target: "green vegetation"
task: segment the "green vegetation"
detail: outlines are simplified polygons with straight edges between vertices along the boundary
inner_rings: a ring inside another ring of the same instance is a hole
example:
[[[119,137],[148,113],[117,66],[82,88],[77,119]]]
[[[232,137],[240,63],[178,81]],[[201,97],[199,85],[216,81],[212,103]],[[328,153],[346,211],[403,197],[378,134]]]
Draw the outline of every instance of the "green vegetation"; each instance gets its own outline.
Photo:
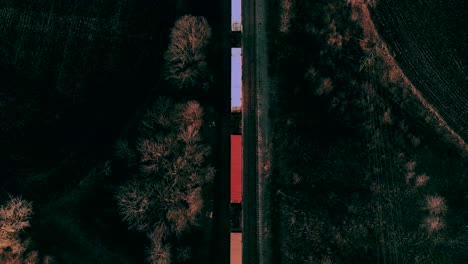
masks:
[[[461,153],[464,148],[438,120],[437,115],[420,100],[409,82],[391,57],[390,52],[375,32],[365,1],[307,1],[297,0],[292,3],[294,13],[287,31],[284,30],[284,1],[275,1],[271,3],[270,51],[271,62],[270,75],[277,79],[275,104],[270,114],[274,122],[272,176],[275,183],[274,198],[277,208],[274,214],[277,225],[272,228],[278,263],[462,263],[467,256],[466,199],[467,162]]]

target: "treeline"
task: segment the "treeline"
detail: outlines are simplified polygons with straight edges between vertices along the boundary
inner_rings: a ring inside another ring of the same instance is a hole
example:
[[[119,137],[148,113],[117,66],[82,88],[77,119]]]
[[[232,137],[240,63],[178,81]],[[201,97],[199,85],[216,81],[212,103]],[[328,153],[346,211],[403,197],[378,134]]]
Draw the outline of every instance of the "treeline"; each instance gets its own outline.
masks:
[[[454,146],[441,138],[437,131],[423,118],[433,115],[418,102],[397,66],[384,56],[389,54],[377,33],[368,28],[372,23],[367,7],[370,2],[360,1],[281,1],[271,1],[270,46],[270,73],[277,83],[275,105],[270,114],[274,122],[274,159],[272,163],[274,180],[277,224],[273,229],[278,263],[375,263],[379,262],[438,263],[461,263],[466,257],[466,229],[462,228],[467,209],[459,202],[466,188],[458,185],[466,181],[467,163]]]
[[[130,228],[145,233],[151,242],[147,250],[147,263],[193,263],[209,259],[212,222],[209,216],[213,209],[208,206],[213,198],[213,181],[216,171],[209,160],[213,160],[209,144],[206,139],[212,131],[202,128],[214,120],[204,118],[204,110],[198,101],[190,100],[177,103],[168,97],[160,97],[144,116],[138,128],[138,136],[132,145],[124,140],[118,141],[115,154],[126,166],[126,173],[133,176],[125,178],[122,185],[118,187],[116,197],[119,213]],[[165,56],[165,70],[162,75],[173,89],[209,90],[212,86],[205,79],[211,74],[206,66],[207,46],[210,41],[211,29],[205,18],[187,15],[178,19],[172,29],[169,46]]]

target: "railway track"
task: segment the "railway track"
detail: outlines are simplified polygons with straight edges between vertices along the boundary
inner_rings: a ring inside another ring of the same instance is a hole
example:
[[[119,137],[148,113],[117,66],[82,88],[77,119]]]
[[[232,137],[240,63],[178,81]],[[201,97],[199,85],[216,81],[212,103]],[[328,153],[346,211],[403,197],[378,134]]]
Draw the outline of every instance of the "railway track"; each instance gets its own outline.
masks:
[[[242,264],[259,263],[258,230],[258,220],[259,216],[258,199],[257,140],[257,108],[256,69],[256,52],[255,48],[256,44],[255,31],[255,0],[243,0],[242,5],[243,30],[242,35],[242,109],[243,116],[242,119],[243,150],[243,208],[242,217],[243,221],[242,234]]]
[[[268,158],[266,154],[269,131],[269,125],[267,117],[268,111],[268,92],[269,88],[268,67],[268,55],[266,31],[266,0],[243,0],[242,5],[242,86],[242,105],[243,165],[243,235],[242,264],[271,263],[268,252],[267,245],[264,240],[267,220],[264,216],[264,208],[262,195],[265,191],[264,179],[265,175],[264,164]]]

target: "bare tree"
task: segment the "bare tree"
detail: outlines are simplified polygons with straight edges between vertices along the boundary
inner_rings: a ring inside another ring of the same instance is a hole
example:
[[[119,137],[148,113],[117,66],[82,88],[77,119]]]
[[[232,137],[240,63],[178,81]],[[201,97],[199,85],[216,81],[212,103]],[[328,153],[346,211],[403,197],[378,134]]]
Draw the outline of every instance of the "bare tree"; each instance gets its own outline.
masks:
[[[0,254],[2,255],[8,252],[13,255],[21,255],[25,250],[25,246],[20,240],[19,236],[25,228],[29,227],[29,220],[31,216],[32,212],[32,204],[20,198],[16,197],[10,197],[10,200],[4,206],[0,207]]]
[[[164,242],[164,240],[168,234],[167,227],[163,224],[159,224],[150,235],[150,239],[151,241],[150,246],[147,251],[148,255],[147,259],[149,263],[154,264],[167,264],[171,263],[171,245]]]
[[[168,237],[179,237],[192,228],[199,225],[204,205],[202,191],[205,186],[212,181],[216,170],[207,163],[206,157],[210,152],[210,148],[204,145],[201,138],[200,131],[203,121],[203,111],[198,102],[194,101],[174,105],[170,99],[162,97],[158,100],[153,108],[148,111],[141,122],[140,131],[141,135],[136,146],[139,158],[140,175],[135,175],[135,179],[119,188],[116,197],[120,213],[124,221],[128,223],[130,228],[145,232],[150,236],[151,246],[148,251],[150,263],[170,263],[171,253],[171,247],[167,242]]]
[[[29,222],[32,215],[32,203],[25,200],[20,197],[16,197],[10,196],[6,204],[0,207],[0,262],[7,264],[34,264],[41,263],[38,252],[33,250],[28,249],[31,243],[29,239],[20,239],[26,228],[31,227]],[[47,264],[53,263],[54,258],[47,256],[43,258],[42,263]]]
[[[145,184],[142,182],[134,180],[120,188],[116,196],[121,215],[124,221],[128,223],[130,228],[142,231],[146,231],[150,230],[150,224],[156,216],[156,206],[155,202],[153,186],[149,184]]]
[[[171,82],[175,86],[179,88],[194,87],[200,87],[207,89],[212,77],[208,71],[207,67],[206,54],[208,45],[211,39],[211,29],[207,21],[204,17],[198,17],[189,15],[185,15],[176,21],[171,33],[169,47],[164,56],[166,64],[165,78]]]

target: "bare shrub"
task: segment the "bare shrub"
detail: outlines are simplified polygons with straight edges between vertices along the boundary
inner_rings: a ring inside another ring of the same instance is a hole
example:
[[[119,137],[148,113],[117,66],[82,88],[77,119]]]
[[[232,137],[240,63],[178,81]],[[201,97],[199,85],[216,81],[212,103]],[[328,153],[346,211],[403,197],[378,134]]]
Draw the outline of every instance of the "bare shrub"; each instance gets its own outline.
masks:
[[[421,143],[421,139],[418,137],[412,135],[410,136],[410,140],[411,144],[415,147],[418,147],[420,144]]]
[[[336,48],[341,49],[343,46],[344,37],[342,32],[339,32],[338,26],[339,26],[338,22],[334,19],[333,19],[329,16],[325,16],[324,20],[328,25],[328,33],[326,33],[327,44]],[[331,12],[335,12],[335,7],[334,5],[330,5],[325,9],[328,11],[325,11],[326,13]]]
[[[403,82],[403,77],[401,72],[397,66],[395,65],[388,65],[387,68],[387,70],[383,76],[383,81],[385,82],[389,82],[395,84],[399,84]]]
[[[26,264],[34,264],[38,263],[39,256],[37,251],[33,251],[29,253],[26,258],[24,262]]]
[[[316,92],[316,95],[322,96],[320,95],[326,95],[330,93],[333,89],[333,85],[331,79],[329,78],[326,78],[322,79],[318,88]]]
[[[438,216],[431,216],[433,215],[429,216],[425,219],[425,226],[427,230],[429,233],[433,233],[442,229],[445,228],[445,224],[442,218]]]
[[[302,176],[301,176],[298,174],[294,172],[292,174],[292,180],[293,184],[301,184],[302,182]]]
[[[366,6],[372,6],[375,4],[373,0],[350,0],[346,1],[352,6],[351,20],[359,22],[363,29],[363,40],[359,43],[362,49],[367,55],[374,51],[375,43],[379,42],[378,41],[378,36],[372,31],[375,27],[371,18],[369,10]]]
[[[55,263],[55,259],[51,256],[45,256],[43,260],[43,264],[51,264]]]
[[[416,178],[416,187],[420,187],[425,186],[429,179],[429,177],[425,174],[421,174],[423,175],[418,175]]]
[[[393,121],[391,111],[390,109],[387,109],[384,114],[383,120],[384,124],[388,124],[389,125],[393,124]]]
[[[406,182],[407,184],[411,181],[409,180],[412,180],[415,174],[416,173],[412,171],[408,171],[406,174]]]
[[[440,196],[436,195],[434,196],[427,196],[426,199],[426,210],[428,210],[430,214],[435,215],[439,215],[445,213],[447,210],[447,206],[446,206],[444,198]]]
[[[169,48],[164,56],[166,63],[166,67],[165,78],[178,88],[194,87],[203,83],[206,84],[210,76],[207,69],[206,55],[208,43],[210,42],[212,33],[207,21],[204,17],[199,17],[186,15],[177,20],[171,32]],[[208,89],[207,85],[202,85],[203,88]]]
[[[416,161],[411,161],[406,164],[406,168],[408,172],[414,172],[414,171],[416,167]]]
[[[343,35],[337,32],[332,32],[332,33],[328,35],[328,39],[327,43],[332,46],[339,48],[342,48],[343,44]]]
[[[319,74],[316,69],[312,64],[311,66],[309,66],[305,74],[305,77],[309,82],[314,83]]]
[[[280,15],[280,32],[284,33],[288,33],[291,25],[291,20],[294,15],[293,10],[293,8],[294,4],[292,0],[282,0],[280,8],[281,8]]]

